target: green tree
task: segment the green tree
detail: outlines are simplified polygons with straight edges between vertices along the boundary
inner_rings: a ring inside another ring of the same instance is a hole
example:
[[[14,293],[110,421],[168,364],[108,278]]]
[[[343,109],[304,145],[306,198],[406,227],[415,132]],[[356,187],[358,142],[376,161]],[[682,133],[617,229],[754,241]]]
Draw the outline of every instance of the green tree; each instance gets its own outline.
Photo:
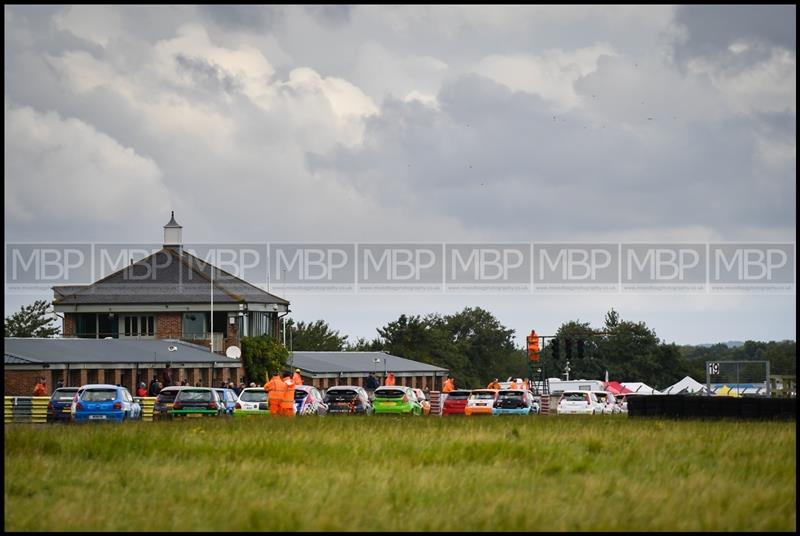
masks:
[[[247,377],[249,381],[264,384],[267,380],[268,374],[279,372],[285,367],[289,357],[289,353],[282,343],[272,336],[265,335],[254,337],[243,337],[241,340],[242,360]]]
[[[287,321],[287,327],[291,343],[292,351],[343,351],[347,340],[347,336],[341,336],[338,331],[332,330],[324,320],[318,320],[314,322],[308,323],[301,321],[296,323],[291,319]]]
[[[59,333],[60,327],[52,325],[55,320],[47,310],[51,303],[44,300],[36,300],[33,304],[21,307],[19,311],[10,316],[5,318],[4,327],[4,337],[51,337]]]

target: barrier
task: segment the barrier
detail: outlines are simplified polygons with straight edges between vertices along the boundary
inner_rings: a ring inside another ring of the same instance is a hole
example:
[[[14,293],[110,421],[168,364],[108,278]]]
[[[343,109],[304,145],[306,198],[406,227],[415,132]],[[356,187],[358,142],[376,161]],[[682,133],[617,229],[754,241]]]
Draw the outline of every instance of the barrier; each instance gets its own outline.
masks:
[[[47,407],[51,397],[18,396],[18,397],[6,396],[4,406],[4,421],[6,424],[13,423],[46,423],[47,415]]]
[[[430,415],[441,415],[443,410],[442,403],[442,393],[439,391],[430,391],[428,395],[431,406]]]
[[[628,396],[628,417],[651,417],[674,418],[705,419],[727,418],[732,419],[796,419],[796,398],[738,397],[694,395],[651,395],[647,396]]]

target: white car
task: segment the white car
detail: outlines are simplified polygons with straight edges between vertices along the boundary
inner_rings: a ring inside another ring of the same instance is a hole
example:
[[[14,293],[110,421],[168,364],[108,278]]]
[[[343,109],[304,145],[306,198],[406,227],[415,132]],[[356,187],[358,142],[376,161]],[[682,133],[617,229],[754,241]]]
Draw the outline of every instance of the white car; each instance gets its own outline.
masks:
[[[621,412],[619,405],[614,395],[607,391],[592,391],[599,404],[603,405],[601,414],[617,414]]]
[[[623,393],[615,396],[615,397],[621,413],[628,414],[628,402],[627,398],[630,393]]]
[[[250,387],[242,390],[235,405],[234,416],[249,414],[269,414],[269,408],[267,392],[261,387]]]
[[[590,391],[584,391],[572,390],[570,391],[564,391],[561,395],[557,407],[557,414],[588,414],[592,415],[603,413],[604,405],[598,402],[594,392]]]

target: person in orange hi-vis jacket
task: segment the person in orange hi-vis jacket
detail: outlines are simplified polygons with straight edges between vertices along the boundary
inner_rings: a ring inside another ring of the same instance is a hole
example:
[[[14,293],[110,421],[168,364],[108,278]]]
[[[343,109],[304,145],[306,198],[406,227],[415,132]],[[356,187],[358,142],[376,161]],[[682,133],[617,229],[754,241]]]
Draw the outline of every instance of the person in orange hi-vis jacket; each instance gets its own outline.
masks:
[[[529,391],[530,386],[528,378],[523,379],[523,383],[522,388],[527,391],[528,389]]]
[[[284,396],[280,408],[280,415],[291,417],[295,415],[295,405],[294,396],[295,392],[294,383],[292,379],[292,375],[290,371],[284,371],[282,380],[285,386]]]
[[[498,378],[496,378],[486,386],[489,389],[495,389],[500,390],[501,388]]]
[[[295,386],[296,385],[303,385],[303,383],[302,378],[300,373],[300,369],[296,369],[292,379]]]
[[[281,378],[279,374],[276,372],[265,386],[264,388],[268,395],[268,399],[270,415],[274,416],[280,414],[281,404],[282,404],[287,386]]]
[[[512,379],[510,384],[509,389],[518,389],[518,385],[515,379]]]
[[[388,386],[394,386],[395,384],[395,377],[393,373],[388,373],[388,374],[385,381],[385,385]]]
[[[455,386],[454,381],[451,376],[448,376],[443,385],[442,392],[444,393],[448,393],[454,390],[455,390]]]
[[[38,397],[47,396],[46,378],[40,377],[37,383],[34,388],[33,395]]]

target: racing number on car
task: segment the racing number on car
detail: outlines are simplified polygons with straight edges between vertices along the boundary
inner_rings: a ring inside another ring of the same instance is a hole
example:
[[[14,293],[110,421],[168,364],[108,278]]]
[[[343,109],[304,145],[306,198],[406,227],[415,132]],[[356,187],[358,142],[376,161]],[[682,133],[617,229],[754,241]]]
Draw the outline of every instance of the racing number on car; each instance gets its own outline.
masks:
[[[718,375],[720,370],[719,363],[717,362],[712,362],[708,364],[708,368],[709,374],[714,375]]]

